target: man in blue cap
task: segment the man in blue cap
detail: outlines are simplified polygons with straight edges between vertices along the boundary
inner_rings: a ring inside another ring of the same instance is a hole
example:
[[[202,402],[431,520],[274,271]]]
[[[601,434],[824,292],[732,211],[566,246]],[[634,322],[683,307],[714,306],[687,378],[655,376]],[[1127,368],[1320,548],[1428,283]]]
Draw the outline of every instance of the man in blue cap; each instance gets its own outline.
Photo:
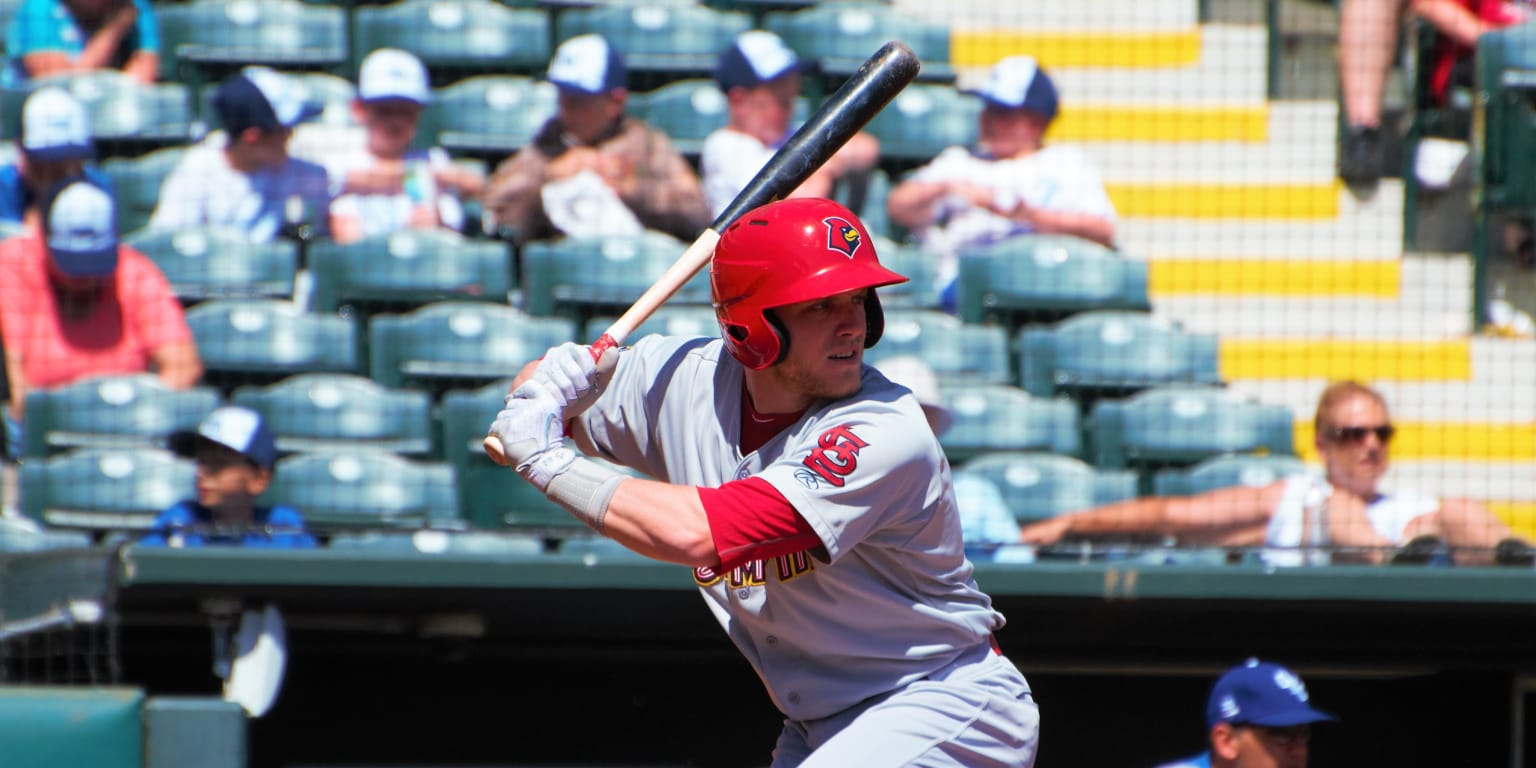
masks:
[[[1045,134],[1058,113],[1058,94],[1052,80],[1031,56],[1012,56],[997,63],[981,87],[967,91],[983,101],[975,147],[950,147],[891,190],[886,204],[891,221],[910,230],[936,259],[945,308],[953,309],[953,293],[960,252],[1022,235],[1037,234],[1069,235],[1112,247],[1116,232],[1116,213],[1097,171],[1087,155],[1072,147],[1044,143]]]
[[[301,514],[289,506],[258,507],[255,502],[270,484],[277,457],[276,442],[258,412],[236,405],[217,408],[202,420],[196,430],[171,434],[168,444],[174,453],[196,460],[196,498],[182,501],[161,513],[154,523],[152,532],[141,540],[142,544],[181,547],[224,545],[276,548],[315,548],[316,541],[305,529]]]
[[[1165,765],[1159,768],[1303,768],[1307,765],[1311,724],[1334,721],[1338,718],[1311,707],[1306,687],[1300,677],[1283,666],[1250,658],[1245,663],[1227,671],[1214,685],[1207,704],[1210,750],[1200,755]]]

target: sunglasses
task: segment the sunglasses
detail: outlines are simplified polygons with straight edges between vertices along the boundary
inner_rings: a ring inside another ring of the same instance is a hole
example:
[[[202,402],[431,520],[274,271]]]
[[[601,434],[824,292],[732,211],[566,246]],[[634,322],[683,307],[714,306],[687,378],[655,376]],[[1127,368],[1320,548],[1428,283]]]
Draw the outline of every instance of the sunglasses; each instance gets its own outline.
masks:
[[[1330,427],[1325,430],[1325,436],[1330,442],[1343,443],[1358,443],[1363,442],[1368,434],[1374,434],[1380,443],[1385,444],[1391,440],[1395,433],[1395,427],[1389,425]]]

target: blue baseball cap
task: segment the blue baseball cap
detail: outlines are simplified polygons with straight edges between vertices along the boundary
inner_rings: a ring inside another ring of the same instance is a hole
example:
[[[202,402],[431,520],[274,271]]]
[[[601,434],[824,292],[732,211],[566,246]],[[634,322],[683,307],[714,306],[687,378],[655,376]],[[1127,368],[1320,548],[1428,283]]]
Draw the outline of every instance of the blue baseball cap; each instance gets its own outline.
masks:
[[[72,277],[100,277],[113,273],[117,267],[119,243],[115,223],[115,204],[111,195],[99,186],[83,178],[75,178],[64,182],[54,189],[42,206],[44,235],[47,252],[60,273]]]
[[[722,90],[729,90],[734,87],[754,87],[774,80],[792,72],[801,72],[804,67],[794,51],[790,49],[778,35],[764,30],[752,30],[739,34],[730,46],[720,56],[715,67],[715,77]]]
[[[1239,725],[1254,725],[1274,727],[1285,727],[1338,720],[1334,716],[1316,709],[1309,704],[1309,695],[1301,678],[1283,666],[1250,658],[1244,664],[1228,670],[1214,685],[1207,706],[1208,727],[1223,722]]]
[[[278,454],[274,438],[259,413],[251,409],[239,406],[224,406],[215,409],[202,419],[195,431],[181,431],[171,435],[167,443],[173,452],[184,457],[195,458],[199,444],[208,441],[228,448],[241,454],[260,467],[270,469],[275,465]]]
[[[969,89],[964,92],[978,96],[990,104],[1010,109],[1026,109],[1053,120],[1058,111],[1058,95],[1052,80],[1031,56],[1011,56],[997,63],[991,70],[988,78],[979,88]]]
[[[627,86],[627,69],[622,54],[598,34],[585,34],[568,39],[557,48],[548,68],[547,79],[559,89],[593,95],[602,94]]]
[[[252,127],[265,131],[283,128],[289,129],[320,114],[323,106],[309,98],[308,90],[300,82],[267,67],[252,66],[245,68],[222,81],[215,92],[213,105],[225,130],[232,135]]]

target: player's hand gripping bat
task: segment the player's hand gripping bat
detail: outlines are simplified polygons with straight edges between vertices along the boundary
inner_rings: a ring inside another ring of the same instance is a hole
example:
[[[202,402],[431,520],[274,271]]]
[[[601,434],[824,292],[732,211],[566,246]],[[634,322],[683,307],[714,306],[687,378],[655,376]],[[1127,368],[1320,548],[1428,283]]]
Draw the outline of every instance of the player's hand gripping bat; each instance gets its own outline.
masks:
[[[880,48],[799,128],[686,251],[590,346],[594,360],[622,341],[709,262],[722,232],[742,214],[791,194],[916,77],[920,67],[916,54],[904,44],[893,40]],[[503,467],[507,464],[499,441],[488,436],[483,443],[487,455]]]

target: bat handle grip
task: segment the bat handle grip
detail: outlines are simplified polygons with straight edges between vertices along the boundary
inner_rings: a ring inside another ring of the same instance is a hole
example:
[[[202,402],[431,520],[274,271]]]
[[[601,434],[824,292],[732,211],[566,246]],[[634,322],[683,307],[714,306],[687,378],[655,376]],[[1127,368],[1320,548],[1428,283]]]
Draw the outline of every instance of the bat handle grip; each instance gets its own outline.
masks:
[[[501,466],[508,466],[509,464],[499,440],[493,436],[488,435],[483,441],[483,450],[492,461]],[[605,332],[588,348],[594,363],[599,361],[605,352],[618,346],[618,342],[611,333]]]
[[[594,363],[598,362],[605,352],[618,346],[619,342],[610,332],[605,332],[594,342],[590,345],[589,350]]]

